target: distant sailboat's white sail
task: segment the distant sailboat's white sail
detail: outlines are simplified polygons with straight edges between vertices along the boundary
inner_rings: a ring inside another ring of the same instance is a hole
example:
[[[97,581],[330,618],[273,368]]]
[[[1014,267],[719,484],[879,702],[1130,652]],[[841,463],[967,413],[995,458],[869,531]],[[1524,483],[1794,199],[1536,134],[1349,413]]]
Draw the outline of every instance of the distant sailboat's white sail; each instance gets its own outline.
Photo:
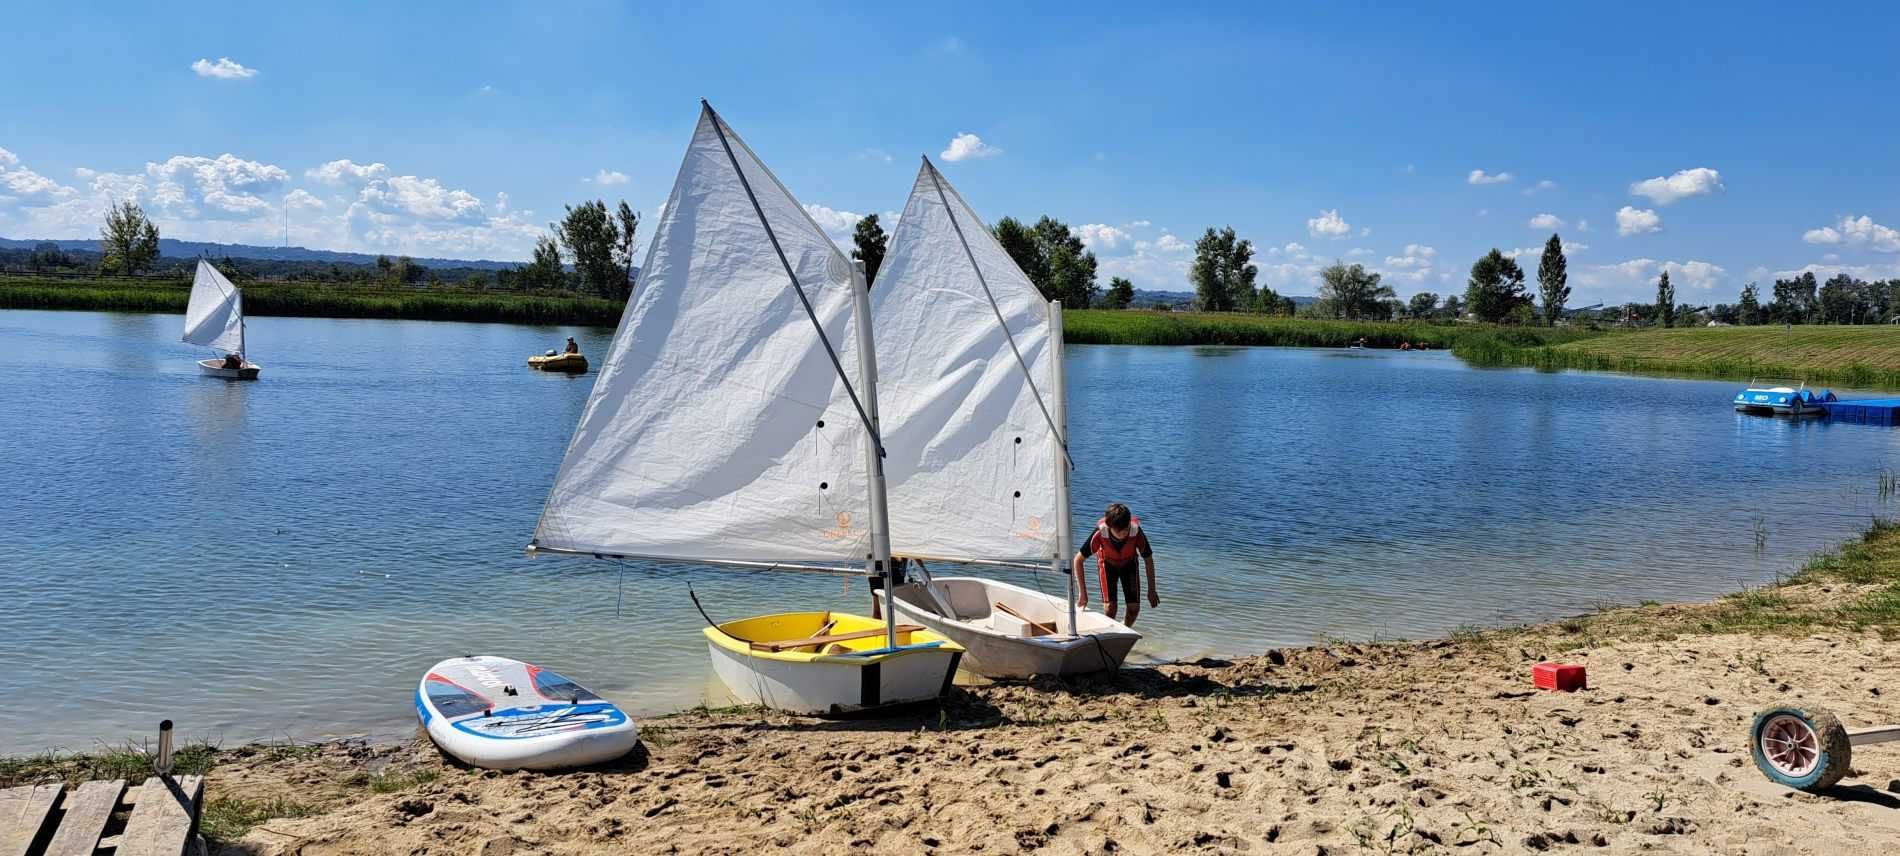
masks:
[[[871,288],[893,552],[898,555],[959,560],[1049,562],[1056,549],[1058,528],[1053,469],[1064,457],[1046,412],[1051,355],[1047,302],[965,202],[926,159]]]
[[[241,292],[210,263],[200,259],[189,299],[182,341],[225,351],[242,353],[244,349],[244,335]]]
[[[844,370],[856,371],[851,266],[800,205],[709,107],[703,113],[653,238],[641,275],[553,485],[535,535],[535,549],[604,555],[714,562],[864,562],[870,546],[864,424],[784,267],[790,264]],[[735,158],[776,238],[776,248],[733,167]]]

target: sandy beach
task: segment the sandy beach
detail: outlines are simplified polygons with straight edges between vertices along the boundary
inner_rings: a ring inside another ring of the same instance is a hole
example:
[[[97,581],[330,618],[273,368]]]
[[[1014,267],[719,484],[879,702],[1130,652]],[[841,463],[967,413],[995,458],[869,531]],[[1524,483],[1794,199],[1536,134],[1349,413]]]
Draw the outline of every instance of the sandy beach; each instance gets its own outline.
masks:
[[[1754,592],[1703,605],[1632,607],[1534,627],[1422,642],[1312,646],[1230,661],[1204,660],[1086,680],[960,688],[941,710],[863,722],[800,718],[753,710],[693,711],[644,723],[645,745],[616,766],[562,774],[504,773],[450,766],[426,740],[402,745],[335,744],[226,750],[209,778],[212,798],[280,814],[213,848],[229,854],[933,853],[1511,853],[1551,851],[1789,854],[1882,853],[1900,845],[1900,748],[1863,747],[1848,779],[1827,796],[1801,794],[1770,785],[1748,761],[1747,729],[1756,708],[1784,699],[1829,706],[1853,726],[1900,721],[1893,643],[1866,629],[1766,635],[1729,629],[1751,620]],[[1817,581],[1776,590],[1778,616],[1844,609],[1879,591],[1878,584]],[[1591,688],[1573,694],[1534,690],[1530,666],[1546,659],[1587,665]]]

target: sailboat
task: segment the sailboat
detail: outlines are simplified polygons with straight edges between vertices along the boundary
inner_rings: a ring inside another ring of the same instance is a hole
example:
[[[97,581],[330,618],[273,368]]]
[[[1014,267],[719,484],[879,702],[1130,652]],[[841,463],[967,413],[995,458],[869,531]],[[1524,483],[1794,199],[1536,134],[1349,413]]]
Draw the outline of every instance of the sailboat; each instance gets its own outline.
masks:
[[[897,617],[944,635],[967,648],[965,669],[992,678],[1074,674],[1117,669],[1141,635],[1108,616],[1076,609],[1070,571],[1069,490],[1061,302],[1046,300],[926,156],[894,233],[872,293],[894,551],[922,562],[922,579],[893,588]],[[1062,596],[978,577],[932,578],[926,569],[932,561],[1055,571],[1068,591]]]
[[[529,551],[602,558],[628,558],[778,571],[892,576],[869,301],[862,275],[713,108],[702,102],[701,115],[646,258],[638,290],[627,306],[553,484]],[[950,687],[964,649],[923,627],[837,612],[803,610],[707,624],[704,633],[715,672],[739,700],[799,713],[840,713],[936,699]]]
[[[241,292],[209,262],[201,259],[198,264],[187,308],[182,341],[223,351],[231,357],[199,360],[201,374],[230,379],[256,379],[262,368],[245,358],[245,330]]]

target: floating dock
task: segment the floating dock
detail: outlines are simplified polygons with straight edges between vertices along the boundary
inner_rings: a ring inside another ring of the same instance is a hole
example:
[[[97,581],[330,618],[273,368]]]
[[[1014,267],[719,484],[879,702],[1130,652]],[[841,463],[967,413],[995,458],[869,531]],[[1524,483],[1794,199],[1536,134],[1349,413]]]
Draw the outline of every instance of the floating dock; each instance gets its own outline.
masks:
[[[1889,426],[1900,426],[1900,398],[1846,401],[1827,401],[1823,405],[1830,420],[1850,423]]]

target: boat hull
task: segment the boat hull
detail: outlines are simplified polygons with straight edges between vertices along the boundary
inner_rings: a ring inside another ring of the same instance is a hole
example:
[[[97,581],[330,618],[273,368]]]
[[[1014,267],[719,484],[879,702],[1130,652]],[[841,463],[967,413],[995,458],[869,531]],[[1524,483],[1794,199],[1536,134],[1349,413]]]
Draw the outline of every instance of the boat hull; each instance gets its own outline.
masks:
[[[965,577],[941,577],[934,581],[938,594],[956,616],[946,616],[921,583],[909,583],[897,588],[898,621],[919,624],[967,648],[963,669],[989,678],[1022,678],[1086,674],[1119,669],[1141,634],[1101,613],[1078,611],[1079,634],[1069,631],[1066,605],[1062,598],[991,580]],[[1057,635],[1020,635],[1022,622],[995,608],[996,603],[1003,603],[1019,614],[1057,630]]]
[[[221,359],[209,359],[197,361],[202,375],[227,379],[244,380],[256,380],[261,372],[261,367],[248,361],[244,363],[243,367],[235,369],[225,367]]]
[[[527,361],[529,366],[543,371],[567,373],[585,373],[588,369],[588,364],[585,356],[577,353],[570,353],[551,356],[542,355],[530,356]]]
[[[821,653],[804,649],[776,652],[754,650],[747,642],[778,642],[812,637],[829,623],[831,634],[883,628],[881,620],[843,613],[801,612],[770,615],[729,622],[704,629],[714,671],[738,701],[803,714],[844,714],[937,700],[948,691],[965,650],[946,638],[927,631],[900,632],[896,651],[886,648],[882,633],[835,644],[853,653]]]

